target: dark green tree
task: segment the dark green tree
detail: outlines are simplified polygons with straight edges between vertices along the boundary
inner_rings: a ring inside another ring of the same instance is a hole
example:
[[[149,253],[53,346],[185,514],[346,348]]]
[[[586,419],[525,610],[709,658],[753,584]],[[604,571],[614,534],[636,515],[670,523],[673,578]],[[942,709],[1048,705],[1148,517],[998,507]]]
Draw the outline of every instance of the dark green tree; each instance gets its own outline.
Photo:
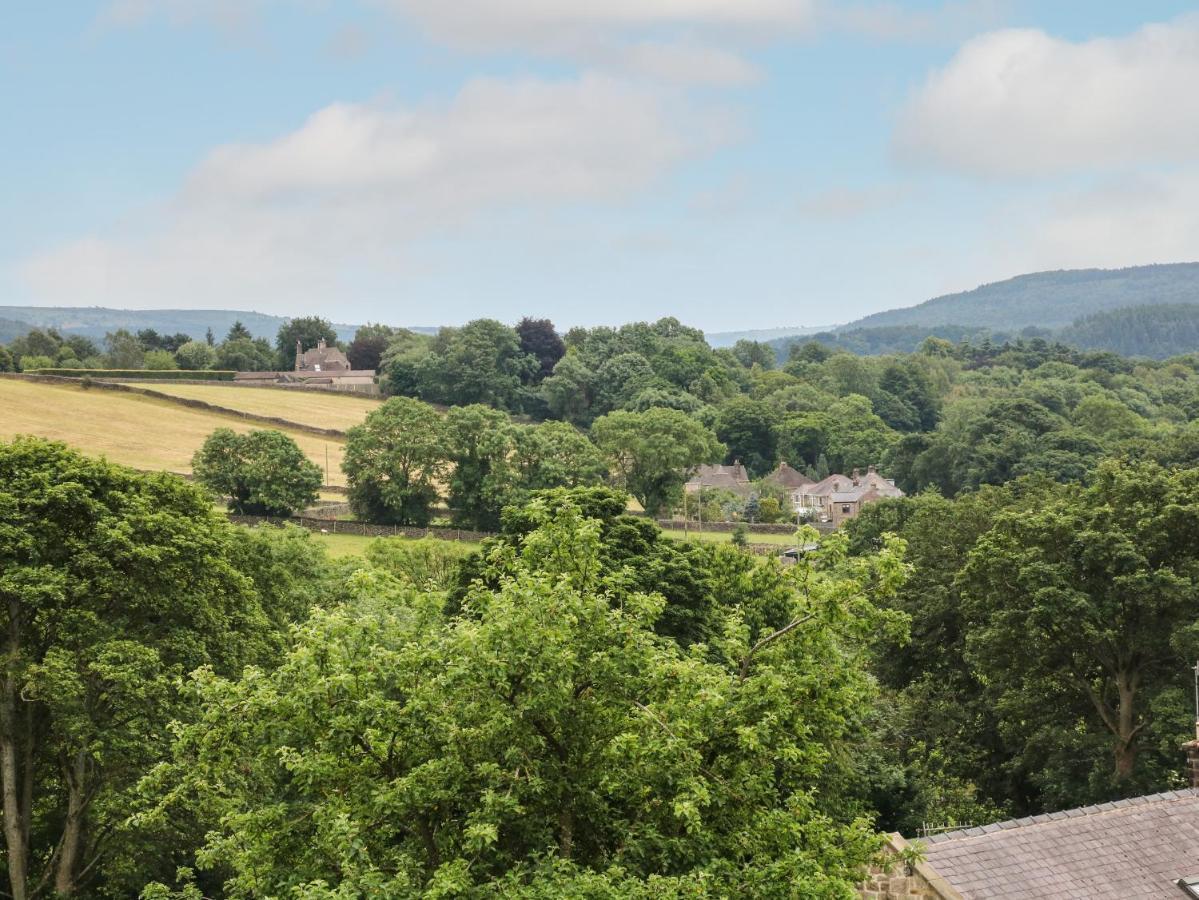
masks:
[[[448,474],[443,419],[431,406],[411,398],[392,397],[369,414],[363,424],[350,429],[347,433],[343,467],[348,479],[351,506],[360,517],[378,523],[426,526],[431,518],[431,508],[438,498],[438,487]]]
[[[240,435],[227,427],[213,432],[193,457],[192,466],[196,479],[219,496],[229,497],[228,506],[232,512],[245,515],[288,516],[316,502],[323,479],[321,469],[307,458],[290,436],[275,430],[256,430]]]
[[[595,442],[608,458],[612,468],[623,484],[651,516],[657,515],[677,502],[688,473],[700,464],[720,459],[725,449],[712,432],[694,419],[677,410],[653,409],[643,413],[616,411],[597,420],[591,429]]]

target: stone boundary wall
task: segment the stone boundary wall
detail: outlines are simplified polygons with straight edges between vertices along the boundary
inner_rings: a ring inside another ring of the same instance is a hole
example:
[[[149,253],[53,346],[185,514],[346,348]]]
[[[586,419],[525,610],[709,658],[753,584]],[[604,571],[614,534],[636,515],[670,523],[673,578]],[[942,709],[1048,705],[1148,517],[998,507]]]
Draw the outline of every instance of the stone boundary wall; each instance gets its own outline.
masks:
[[[94,390],[104,390],[136,394],[173,403],[180,406],[218,413],[261,424],[284,428],[317,436],[344,439],[345,431],[322,428],[281,418],[250,413],[195,399],[180,397],[161,391],[124,381],[117,381],[90,379],[85,389]],[[65,376],[18,373],[3,373],[0,377],[37,382],[84,386],[83,379]],[[211,385],[216,384],[227,385],[232,383],[207,381],[179,381],[174,383]]]
[[[494,534],[449,527],[434,527],[422,528],[393,525],[378,525],[355,521],[340,521],[307,516],[298,516],[289,518],[277,517],[237,515],[230,513],[227,518],[231,523],[252,526],[264,525],[279,526],[294,525],[315,532],[335,534],[345,534],[369,537],[397,537],[418,538],[431,537],[445,540],[478,543]]]

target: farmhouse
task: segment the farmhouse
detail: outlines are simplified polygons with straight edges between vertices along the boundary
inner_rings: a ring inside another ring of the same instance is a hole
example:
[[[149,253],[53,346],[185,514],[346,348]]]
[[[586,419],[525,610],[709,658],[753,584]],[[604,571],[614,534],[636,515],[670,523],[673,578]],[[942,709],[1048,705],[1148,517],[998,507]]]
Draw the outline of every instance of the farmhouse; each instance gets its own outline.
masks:
[[[833,474],[818,482],[796,488],[792,493],[793,506],[797,514],[805,514],[819,521],[829,522],[836,526],[858,515],[864,506],[881,499],[901,497],[905,495],[892,481],[881,476],[874,466],[870,466],[864,476],[855,468],[851,475]]]
[[[346,355],[336,347],[329,347],[322,338],[315,347],[305,351],[301,342],[297,340],[294,372],[238,372],[234,379],[235,383],[246,385],[271,385],[313,387],[370,394],[379,392],[375,380],[376,370],[353,370]]]

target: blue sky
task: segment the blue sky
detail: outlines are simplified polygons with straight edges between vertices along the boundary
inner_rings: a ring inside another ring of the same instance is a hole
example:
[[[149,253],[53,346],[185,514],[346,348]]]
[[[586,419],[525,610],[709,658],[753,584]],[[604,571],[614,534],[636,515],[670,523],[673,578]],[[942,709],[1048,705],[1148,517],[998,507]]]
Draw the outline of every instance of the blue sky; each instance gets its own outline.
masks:
[[[410,325],[455,324],[477,317],[549,316],[562,326],[673,316],[709,330],[831,324],[1030,270],[1199,259],[1199,21],[1182,2],[1109,3],[1017,0],[851,3],[828,0],[235,0],[65,0],[51,4],[9,4],[0,43],[0,94],[7,125],[0,146],[0,304],[234,308]]]

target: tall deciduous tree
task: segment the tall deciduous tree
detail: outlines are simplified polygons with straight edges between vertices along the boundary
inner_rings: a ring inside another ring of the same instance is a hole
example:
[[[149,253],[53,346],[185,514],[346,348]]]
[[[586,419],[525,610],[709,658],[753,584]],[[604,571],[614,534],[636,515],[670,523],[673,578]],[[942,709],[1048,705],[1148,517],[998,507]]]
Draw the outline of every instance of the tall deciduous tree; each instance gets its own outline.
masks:
[[[291,437],[277,430],[257,430],[241,435],[225,427],[213,432],[193,458],[193,472],[200,482],[220,496],[229,496],[229,509],[239,514],[254,515],[289,516],[316,501],[323,479],[321,469],[306,457]]]
[[[608,476],[608,468],[602,453],[582,432],[567,423],[550,421],[518,430],[512,462],[520,486],[527,490],[539,490],[560,487],[569,488],[600,484]]]
[[[1031,764],[1061,778],[1080,771],[1085,784],[1066,789],[1104,793],[1112,783],[1119,792],[1144,791],[1162,783],[1161,760],[1141,761],[1147,746],[1186,739],[1186,734],[1155,733],[1155,719],[1183,698],[1164,704],[1158,699],[1186,685],[1197,647],[1199,556],[1199,472],[1169,473],[1153,465],[1127,466],[1105,462],[1087,489],[1058,489],[1036,510],[1002,515],[976,545],[960,577],[969,619],[968,651],[992,688],[1008,727],[1029,738],[1028,755],[1043,754]],[[1095,735],[1106,735],[1107,759],[1087,758]],[[1178,766],[1171,748],[1167,771]]]
[[[533,508],[543,519],[513,554],[496,554],[501,571],[474,583],[460,616],[443,618],[444,595],[417,591],[376,576],[345,604],[320,611],[296,634],[296,647],[278,671],[231,682],[201,674],[205,716],[179,732],[173,763],[155,774],[177,794],[198,796],[221,816],[199,861],[225,867],[229,894],[275,896],[296,892],[321,900],[352,896],[694,897],[699,896],[847,898],[880,841],[829,776],[859,738],[873,684],[860,666],[868,636],[891,623],[876,607],[903,575],[898,548],[889,543],[875,559],[846,563],[839,543],[784,575],[783,624],[752,636],[740,609],[728,608],[720,638],[707,654],[691,654],[653,632],[663,598],[629,589],[627,573],[606,574],[600,558],[600,523],[582,518],[576,508]]]
[[[229,531],[201,491],[172,475],[147,476],[78,454],[61,445],[28,437],[0,446],[0,768],[5,869],[11,897],[20,900],[39,895],[71,896],[83,893],[100,877],[115,892],[131,860],[140,858],[144,874],[153,870],[158,850],[130,849],[126,822],[133,785],[163,753],[168,723],[185,710],[177,685],[182,675],[206,664],[230,674],[253,659],[251,634],[266,634],[267,624],[249,579],[238,573],[228,560]]]
[[[539,369],[535,374],[536,380],[540,381],[551,374],[558,361],[565,355],[566,349],[565,344],[556,331],[552,322],[548,319],[536,319],[525,317],[516,325],[515,330],[519,339],[521,351],[537,359]]]
[[[722,457],[724,448],[710,431],[690,416],[674,409],[652,409],[642,413],[618,411],[598,419],[592,427],[592,436],[625,486],[650,515],[655,515],[677,500],[689,471],[699,464],[712,462]]]
[[[498,529],[501,509],[510,496],[515,485],[509,458],[514,447],[515,435],[508,415],[502,411],[476,404],[448,409],[443,425],[446,453],[451,470],[447,501],[455,524],[478,530],[493,531]]]
[[[369,414],[363,424],[350,429],[347,436],[343,467],[349,481],[351,506],[357,514],[371,521],[424,526],[431,517],[431,507],[438,497],[438,487],[447,473],[444,432],[441,416],[430,406],[412,398],[393,397]]]
[[[384,353],[394,337],[395,329],[382,324],[368,324],[359,328],[346,350],[346,355],[353,370],[379,370]]]

